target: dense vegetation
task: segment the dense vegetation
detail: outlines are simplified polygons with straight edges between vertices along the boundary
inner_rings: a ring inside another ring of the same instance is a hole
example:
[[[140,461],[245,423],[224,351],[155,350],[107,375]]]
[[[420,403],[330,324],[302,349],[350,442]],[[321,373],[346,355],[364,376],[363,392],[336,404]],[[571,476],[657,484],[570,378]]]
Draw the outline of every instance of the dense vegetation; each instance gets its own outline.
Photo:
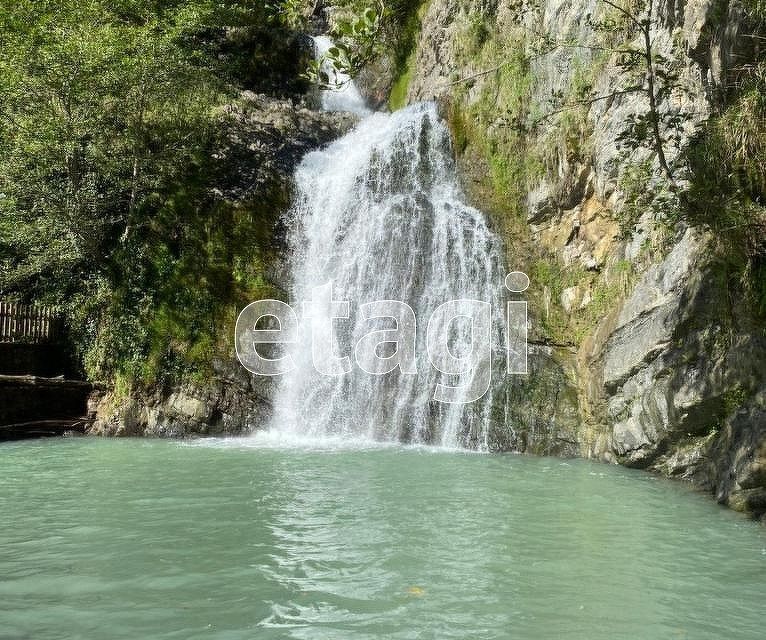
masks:
[[[227,337],[238,308],[264,292],[276,294],[264,277],[274,210],[285,207],[287,195],[274,184],[266,202],[234,202],[220,191],[238,170],[235,160],[218,153],[231,138],[232,109],[242,89],[289,96],[305,93],[313,68],[295,44],[298,32],[309,30],[314,3],[299,0],[1,0],[0,13],[0,298],[58,306],[67,323],[74,361],[89,378],[151,384],[207,372],[213,354],[228,350]],[[390,3],[351,0],[335,4],[341,14],[334,22],[336,64],[355,70],[386,49],[396,49],[400,24],[407,21],[420,3],[410,0],[394,0]]]
[[[69,326],[76,359],[93,379],[109,379],[116,376],[149,382],[205,365],[221,325],[260,280],[257,239],[262,222],[251,212],[242,212],[213,193],[226,173],[215,153],[227,132],[227,116],[223,106],[234,100],[242,87],[265,91],[285,90],[298,74],[284,66],[296,63],[284,52],[291,35],[272,18],[273,11],[259,0],[2,0],[0,15],[0,297],[60,306]]]
[[[301,93],[306,87],[300,76],[323,83],[319,65],[309,66],[289,47],[297,31],[307,30],[314,3],[300,0],[0,0],[0,298],[45,303],[59,307],[67,320],[75,361],[94,379],[156,382],[204,372],[239,308],[268,287],[263,273],[268,249],[264,230],[270,223],[262,208],[238,206],[219,192],[232,173],[217,151],[226,144],[232,117],[227,107],[245,87],[274,94]],[[561,144],[570,158],[588,156],[587,105],[593,101],[590,79],[605,61],[597,55],[579,72],[556,117],[555,137],[536,140],[535,130],[546,109],[529,101],[533,79],[528,58],[521,54],[531,35],[521,30],[498,33],[485,15],[474,15],[457,55],[465,68],[494,69],[494,82],[468,101],[469,83],[452,77],[450,115],[457,152],[483,158],[491,190],[480,195],[488,208],[505,211],[506,236],[522,238],[524,198],[535,178],[550,169]],[[763,206],[766,195],[766,68],[755,37],[752,59],[734,73],[716,112],[674,168],[684,187],[664,222],[705,227],[717,234],[735,275],[766,313],[766,225]],[[393,79],[391,106],[403,105],[421,18],[428,3],[417,0],[341,0],[334,2],[332,29],[338,44],[330,61],[351,71],[387,55]],[[557,301],[561,289],[593,274],[566,273],[550,260],[530,255],[528,266],[543,299]],[[641,174],[632,177],[639,187],[620,215],[627,234],[633,229],[634,214],[659,205],[654,193],[643,188],[649,179]],[[626,265],[617,264],[610,284],[595,288],[597,303],[581,320],[587,326],[624,287]],[[555,338],[573,332],[570,321],[546,306],[547,331]],[[753,34],[764,33],[763,0],[747,0]],[[275,203],[284,206],[285,193],[274,193]],[[562,46],[544,39],[540,47]]]
[[[766,55],[760,44],[766,32],[766,4],[761,0],[748,0],[744,4],[749,36],[753,43],[751,53],[732,70],[728,85],[723,88],[717,111],[707,122],[686,154],[690,186],[682,196],[681,221],[712,231],[720,241],[722,264],[736,295],[741,292],[759,315],[766,317],[766,161]]]

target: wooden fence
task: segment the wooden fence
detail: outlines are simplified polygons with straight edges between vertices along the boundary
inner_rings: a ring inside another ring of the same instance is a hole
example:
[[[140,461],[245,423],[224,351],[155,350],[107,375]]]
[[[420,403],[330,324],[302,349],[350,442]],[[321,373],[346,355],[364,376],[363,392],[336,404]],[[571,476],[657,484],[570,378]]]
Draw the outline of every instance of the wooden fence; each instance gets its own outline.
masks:
[[[51,342],[58,337],[59,322],[55,313],[51,308],[28,304],[21,304],[5,302],[0,302],[0,342],[42,343]]]

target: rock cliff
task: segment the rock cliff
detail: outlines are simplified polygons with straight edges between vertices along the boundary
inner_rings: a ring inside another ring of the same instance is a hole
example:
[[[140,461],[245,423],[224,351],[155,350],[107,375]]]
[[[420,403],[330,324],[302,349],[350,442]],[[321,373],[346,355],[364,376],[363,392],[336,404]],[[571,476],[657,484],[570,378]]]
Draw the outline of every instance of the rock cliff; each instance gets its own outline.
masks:
[[[532,278],[533,332],[539,342],[558,346],[521,386],[519,408],[507,421],[508,442],[532,451],[571,452],[687,478],[712,492],[719,501],[758,515],[766,511],[766,405],[766,343],[763,318],[751,306],[717,236],[671,219],[677,193],[688,179],[683,158],[721,97],[759,53],[753,49],[753,25],[741,3],[700,0],[656,4],[650,28],[655,67],[668,71],[657,107],[660,123],[672,123],[664,133],[664,152],[676,183],[669,186],[652,145],[625,145],[638,116],[650,112],[649,93],[630,89],[643,82],[642,71],[626,67],[620,50],[641,48],[641,40],[625,11],[639,11],[638,5],[604,3],[598,0],[543,0],[536,2],[469,0],[430,0],[425,9],[409,76],[407,101],[438,99],[452,127],[456,153],[462,162],[466,192],[478,207],[488,210],[507,242],[509,266],[527,269]],[[530,399],[540,391],[561,401],[530,406]]]
[[[758,515],[766,513],[766,321],[747,294],[742,267],[733,262],[724,239],[678,214],[689,182],[688,152],[725,95],[760,56],[750,10],[739,2],[716,0],[653,3],[647,29],[658,90],[646,91],[647,76],[641,65],[643,4],[592,0],[426,0],[417,14],[420,24],[409,51],[388,52],[359,76],[371,104],[380,105],[391,92],[391,102],[437,100],[450,126],[466,194],[474,205],[487,212],[506,245],[509,268],[525,270],[532,277],[531,376],[509,380],[506,406],[491,441],[496,448],[557,455],[580,455],[652,470],[693,481],[729,506]],[[107,434],[181,436],[193,433],[236,433],[263,424],[269,414],[270,387],[248,376],[230,356],[217,359],[210,380],[145,393],[126,399],[102,398],[95,432]],[[292,169],[303,152],[342,133],[351,124],[347,118],[318,114],[295,102],[250,95],[236,110],[239,125],[223,155],[240,160],[237,183],[221,190],[231,200],[274,200],[274,193],[289,194]],[[654,112],[662,128],[662,159],[655,144],[636,140]],[[278,257],[272,269],[274,283],[280,282]],[[278,225],[273,238],[279,254]],[[408,12],[408,30],[416,14]]]

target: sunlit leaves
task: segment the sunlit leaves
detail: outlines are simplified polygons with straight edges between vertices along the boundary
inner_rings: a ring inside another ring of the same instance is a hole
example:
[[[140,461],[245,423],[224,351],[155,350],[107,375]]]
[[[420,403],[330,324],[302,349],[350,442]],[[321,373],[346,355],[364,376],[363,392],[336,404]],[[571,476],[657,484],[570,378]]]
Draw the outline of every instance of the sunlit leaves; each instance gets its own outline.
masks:
[[[307,68],[304,75],[309,81],[324,88],[338,88],[337,75],[353,77],[364,65],[368,63],[380,52],[382,20],[385,13],[385,8],[382,4],[375,7],[368,7],[350,18],[338,20],[333,27],[331,34],[335,44],[318,60],[312,61]],[[328,73],[328,67],[334,73]]]

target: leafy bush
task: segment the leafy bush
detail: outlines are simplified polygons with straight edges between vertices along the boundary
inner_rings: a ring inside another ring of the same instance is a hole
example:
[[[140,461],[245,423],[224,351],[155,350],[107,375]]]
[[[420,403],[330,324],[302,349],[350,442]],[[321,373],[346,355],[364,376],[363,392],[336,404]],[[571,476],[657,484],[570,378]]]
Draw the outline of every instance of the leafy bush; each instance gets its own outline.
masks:
[[[759,80],[742,92],[722,114],[710,120],[688,152],[688,162],[692,183],[686,197],[688,222],[702,226],[739,245],[750,255],[766,254],[766,162],[766,82]]]
[[[259,211],[228,206],[210,197],[216,176],[213,154],[226,130],[221,106],[235,99],[238,84],[248,84],[284,68],[283,51],[273,45],[290,35],[270,24],[264,2],[244,0],[93,0],[18,0],[0,9],[0,297],[57,304],[67,318],[76,357],[92,378],[109,379],[115,376],[149,383],[202,370],[234,309],[262,279],[264,255],[255,239],[264,223]]]

